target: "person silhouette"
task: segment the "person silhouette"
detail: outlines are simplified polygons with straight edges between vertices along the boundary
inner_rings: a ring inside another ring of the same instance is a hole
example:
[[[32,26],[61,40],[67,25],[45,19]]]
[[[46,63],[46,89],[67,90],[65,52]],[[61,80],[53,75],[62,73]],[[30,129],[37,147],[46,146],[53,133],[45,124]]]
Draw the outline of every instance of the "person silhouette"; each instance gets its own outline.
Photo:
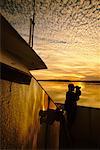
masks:
[[[68,92],[66,92],[66,98],[64,106],[64,108],[67,114],[67,120],[70,125],[74,122],[76,116],[77,108],[77,101],[79,100],[79,96],[81,95],[80,87],[76,86],[75,88],[74,85],[75,84],[69,84],[68,87]],[[74,89],[76,89],[75,93],[74,90]]]
[[[73,87],[76,88],[76,93],[75,91],[76,97],[76,101],[80,100],[79,99],[80,94],[81,96],[81,92],[80,88],[82,87],[77,86]]]

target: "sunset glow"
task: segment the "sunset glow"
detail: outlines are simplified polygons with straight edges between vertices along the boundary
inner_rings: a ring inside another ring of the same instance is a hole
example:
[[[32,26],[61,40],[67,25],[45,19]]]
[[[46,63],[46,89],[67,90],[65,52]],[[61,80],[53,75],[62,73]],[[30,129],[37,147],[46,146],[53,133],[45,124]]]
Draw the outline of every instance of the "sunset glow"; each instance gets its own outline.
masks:
[[[31,74],[38,80],[67,80],[90,81],[100,81],[100,0],[94,0],[91,1],[87,0],[78,0],[80,1],[72,0],[53,0],[55,1],[47,0],[35,0],[36,4],[35,5],[35,16],[34,37],[34,41],[33,48],[35,51],[41,58],[44,61],[48,68],[47,70],[30,70]],[[12,13],[14,5],[12,5],[11,9],[7,0],[6,4],[2,8],[2,13],[9,21],[12,25],[28,43],[29,37],[29,24],[30,24],[29,20],[33,13],[33,3],[28,0],[23,4],[19,1],[15,0],[18,8]],[[53,100],[62,102],[65,98],[65,93],[66,89],[64,85],[60,83],[54,82],[53,83],[49,82],[42,81],[41,84],[48,93],[52,98]],[[95,99],[92,103],[87,101],[87,97],[83,98],[79,104],[95,107],[100,107],[100,102],[96,103],[96,98],[92,98],[93,94],[99,96],[97,92],[91,89],[94,86],[92,85],[88,87],[91,92],[90,100],[91,98]],[[85,84],[79,82],[79,83],[83,90],[87,90]],[[19,4],[23,9],[20,13],[19,9]],[[27,4],[28,1],[28,6]]]

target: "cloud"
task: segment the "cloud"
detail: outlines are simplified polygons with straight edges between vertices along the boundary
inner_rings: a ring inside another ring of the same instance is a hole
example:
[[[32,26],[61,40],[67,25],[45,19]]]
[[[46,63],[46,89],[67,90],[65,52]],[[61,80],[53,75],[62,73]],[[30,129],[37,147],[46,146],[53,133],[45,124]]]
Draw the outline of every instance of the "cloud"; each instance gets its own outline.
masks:
[[[66,41],[60,40],[62,41],[58,40],[54,39],[56,40],[52,39],[51,39],[43,37],[44,38],[37,36],[33,37],[37,40],[39,40],[46,41],[51,43],[58,44],[58,43],[61,44],[66,44]]]
[[[62,0],[64,1],[58,0],[36,0],[35,11],[35,15],[34,38],[34,49],[40,57],[41,57],[48,67],[48,70],[43,70],[31,71],[32,75],[37,79],[56,79],[61,80],[59,79],[68,80],[100,80],[99,76],[100,58],[99,60],[100,54],[100,39],[99,22],[100,18],[99,9],[100,2],[97,0],[91,0],[91,4],[89,0],[83,0],[79,1],[73,0]],[[1,12],[13,26],[22,36],[28,42],[30,24],[29,23],[30,17],[32,17],[33,11],[33,1],[27,0],[22,1],[18,0],[10,1],[12,0],[6,0],[5,3],[1,2]],[[63,84],[57,87],[55,83],[55,91],[56,95],[51,97],[53,98],[61,100],[64,96],[59,94],[59,90],[61,87],[64,91]],[[51,95],[53,86],[53,84],[49,90],[49,94]]]

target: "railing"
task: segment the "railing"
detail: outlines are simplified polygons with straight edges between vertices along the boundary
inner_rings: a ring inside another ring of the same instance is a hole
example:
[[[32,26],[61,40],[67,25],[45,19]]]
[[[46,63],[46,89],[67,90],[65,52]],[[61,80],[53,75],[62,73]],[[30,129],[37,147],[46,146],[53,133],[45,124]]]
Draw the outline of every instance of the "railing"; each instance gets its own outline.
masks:
[[[60,126],[60,120],[63,114],[62,113],[59,109],[59,108],[55,102],[54,104],[54,102],[49,96],[48,99],[48,105],[47,110],[40,110],[39,114],[40,118],[40,123],[42,127],[42,130],[45,130],[42,138],[44,138],[43,143],[44,141],[44,145],[42,145],[42,148],[46,150],[46,149],[55,148],[57,149],[59,146],[59,142]],[[57,132],[56,133],[58,132],[58,136],[54,135],[53,137],[53,132]],[[55,126],[55,121],[58,121],[56,128]],[[55,141],[57,142],[54,142]]]

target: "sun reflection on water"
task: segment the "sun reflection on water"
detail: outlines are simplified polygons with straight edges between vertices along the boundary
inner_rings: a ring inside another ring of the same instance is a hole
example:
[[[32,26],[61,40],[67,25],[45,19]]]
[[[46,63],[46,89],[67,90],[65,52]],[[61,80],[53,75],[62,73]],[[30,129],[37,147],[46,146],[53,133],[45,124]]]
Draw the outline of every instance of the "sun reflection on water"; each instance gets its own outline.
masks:
[[[78,105],[83,106],[89,107],[100,108],[100,83],[94,83],[78,82],[72,82],[70,83],[73,83],[76,87],[76,85],[81,87],[81,91],[82,93],[80,97],[80,100],[78,101]],[[64,103],[65,99],[65,96],[68,89],[68,85],[70,82],[52,82],[48,81],[49,82],[45,81],[46,82],[42,81],[40,83],[50,96],[54,101],[55,102],[60,103]]]

